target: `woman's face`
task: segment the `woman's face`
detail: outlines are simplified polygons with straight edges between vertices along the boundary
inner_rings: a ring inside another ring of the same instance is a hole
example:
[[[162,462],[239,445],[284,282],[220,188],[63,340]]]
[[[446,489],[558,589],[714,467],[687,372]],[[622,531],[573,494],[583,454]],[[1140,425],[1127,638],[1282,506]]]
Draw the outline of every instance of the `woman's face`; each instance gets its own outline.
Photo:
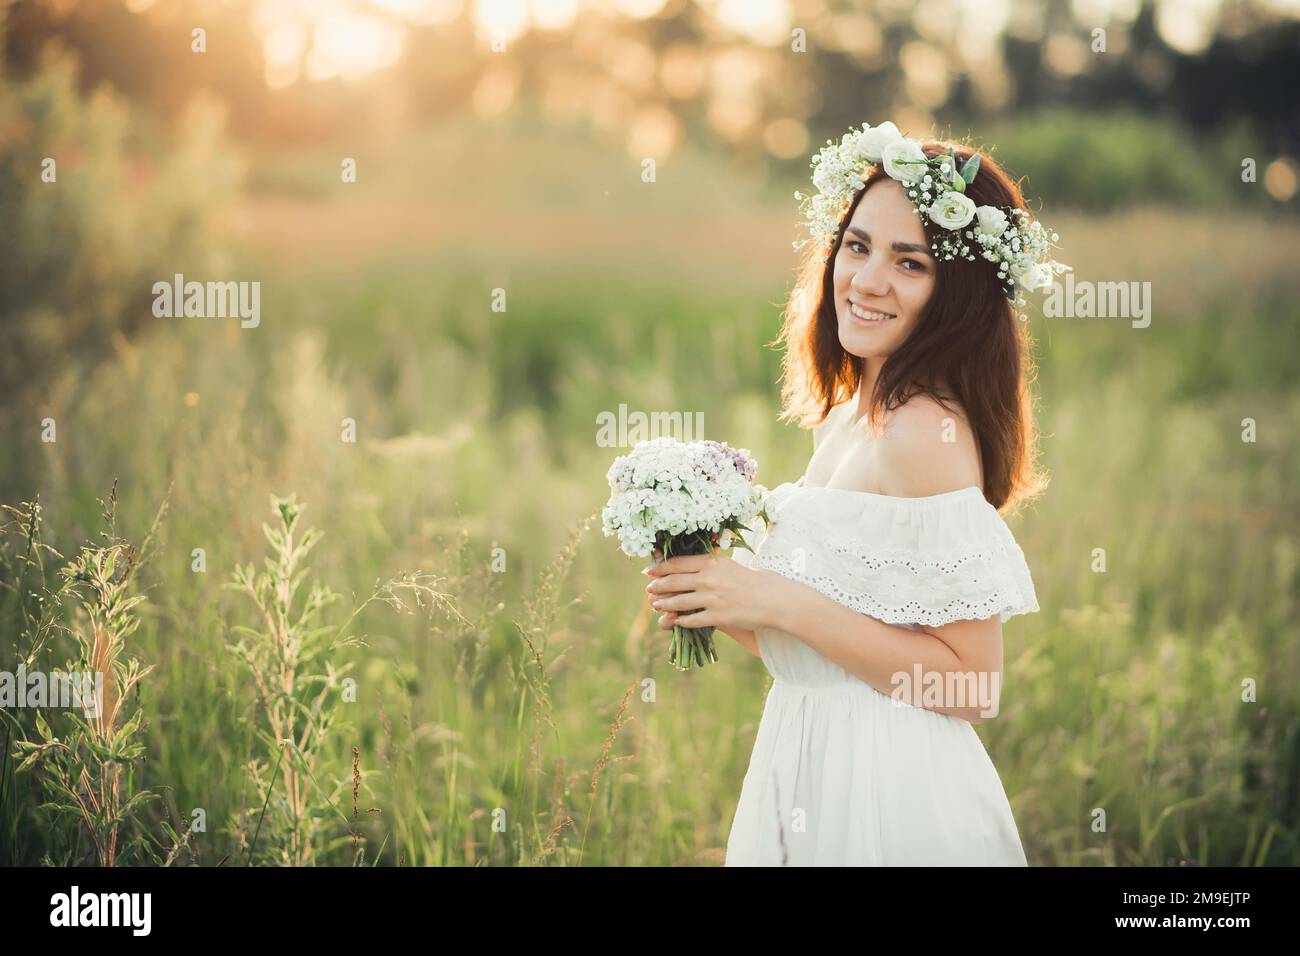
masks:
[[[861,358],[882,360],[894,352],[910,334],[934,288],[936,266],[919,216],[898,182],[889,178],[873,184],[858,203],[834,262],[833,278],[840,345],[848,352]]]

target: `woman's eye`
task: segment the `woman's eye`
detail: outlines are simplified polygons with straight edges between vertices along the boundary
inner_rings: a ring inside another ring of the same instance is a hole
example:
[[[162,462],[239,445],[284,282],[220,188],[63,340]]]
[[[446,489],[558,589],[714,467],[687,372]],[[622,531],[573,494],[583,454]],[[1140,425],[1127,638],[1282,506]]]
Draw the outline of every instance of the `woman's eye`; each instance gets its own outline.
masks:
[[[851,251],[864,253],[867,251],[865,245],[859,241],[851,240],[848,244]]]
[[[906,259],[901,262],[907,268],[906,271],[914,271],[923,272],[925,269],[924,265],[913,259]]]

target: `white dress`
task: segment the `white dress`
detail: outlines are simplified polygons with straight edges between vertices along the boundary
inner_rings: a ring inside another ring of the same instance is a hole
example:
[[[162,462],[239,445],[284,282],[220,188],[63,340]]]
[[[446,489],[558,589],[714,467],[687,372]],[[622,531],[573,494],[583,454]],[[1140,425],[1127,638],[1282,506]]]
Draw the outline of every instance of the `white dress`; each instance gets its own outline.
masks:
[[[892,699],[825,658],[791,634],[766,627],[757,632],[759,655],[774,681],[768,693],[727,845],[726,866],[779,865],[1027,865],[1003,783],[970,722]],[[887,623],[919,627],[1038,611],[1037,601],[1024,555],[1002,517],[975,486],[929,497],[910,498],[804,485],[802,479],[770,490],[768,512],[775,520],[766,534],[761,527],[745,537],[758,554],[736,548],[732,558],[747,566],[769,569],[814,588],[839,603]]]

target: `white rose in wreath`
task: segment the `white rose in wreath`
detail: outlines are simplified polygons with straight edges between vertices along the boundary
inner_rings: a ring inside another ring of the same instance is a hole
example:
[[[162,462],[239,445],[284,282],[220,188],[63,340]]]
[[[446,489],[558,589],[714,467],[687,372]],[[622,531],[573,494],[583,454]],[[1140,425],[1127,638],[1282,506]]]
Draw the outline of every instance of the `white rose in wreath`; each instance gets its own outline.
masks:
[[[1002,235],[1006,228],[1008,220],[1006,214],[995,206],[981,205],[976,210],[977,223],[976,232],[983,235],[998,237]]]
[[[951,191],[943,194],[931,205],[927,211],[929,218],[938,225],[950,230],[960,229],[970,223],[976,212],[975,203],[963,193]]]
[[[893,179],[910,183],[920,178],[925,173],[927,158],[921,146],[916,140],[900,139],[891,142],[884,146],[881,155],[885,171]]]
[[[860,155],[872,164],[881,162],[884,149],[890,144],[902,140],[902,135],[893,123],[887,121],[875,127],[869,128],[863,131],[857,143],[857,149]]]
[[[1037,262],[1029,254],[1023,254],[1012,262],[1010,271],[1018,284],[1027,291],[1034,291],[1050,283],[1052,278],[1051,268]]]

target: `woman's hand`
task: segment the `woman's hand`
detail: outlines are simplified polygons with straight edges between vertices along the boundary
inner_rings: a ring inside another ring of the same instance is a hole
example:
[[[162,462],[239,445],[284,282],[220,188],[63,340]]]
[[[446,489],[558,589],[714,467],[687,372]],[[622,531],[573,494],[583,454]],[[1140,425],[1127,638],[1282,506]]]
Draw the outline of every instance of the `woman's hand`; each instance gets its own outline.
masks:
[[[667,611],[660,615],[657,626],[661,629],[671,631],[676,623],[678,612],[672,611]]]
[[[785,578],[767,570],[748,568],[725,556],[715,554],[679,556],[668,559],[646,569],[644,573],[653,578],[646,587],[654,609],[667,612],[659,622],[661,628],[670,629],[676,624],[685,627],[712,627],[753,631],[770,626],[772,600],[778,600]]]

